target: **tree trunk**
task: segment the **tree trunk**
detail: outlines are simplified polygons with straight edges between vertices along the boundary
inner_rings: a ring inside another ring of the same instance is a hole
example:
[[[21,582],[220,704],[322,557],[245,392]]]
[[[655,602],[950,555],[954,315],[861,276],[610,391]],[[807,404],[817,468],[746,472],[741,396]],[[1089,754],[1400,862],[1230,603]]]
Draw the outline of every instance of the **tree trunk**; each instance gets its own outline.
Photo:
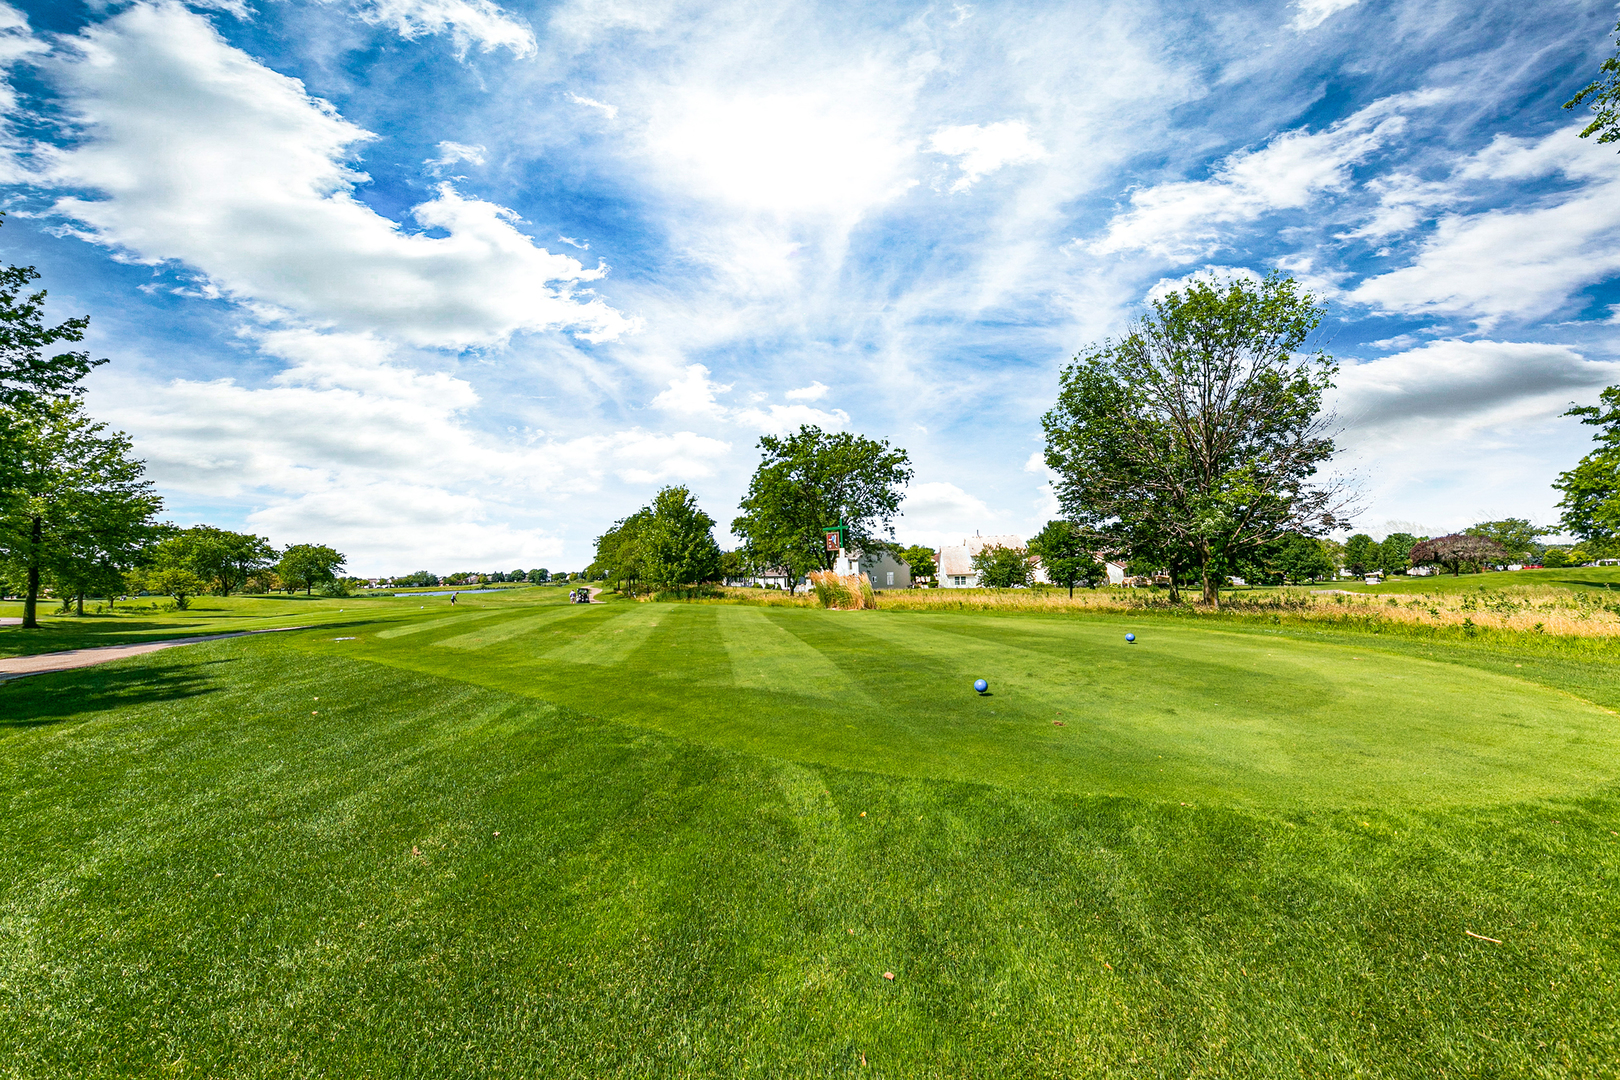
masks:
[[[1177,568],[1172,564],[1169,570],[1169,599],[1172,604],[1180,604],[1180,599]]]
[[[85,595],[82,590],[77,596],[77,608],[76,612],[77,616],[82,617],[84,614],[84,607]]]
[[[1218,600],[1219,586],[1217,581],[1211,572],[1207,553],[1202,557],[1201,568],[1203,588],[1203,602],[1218,608]]]
[[[26,591],[22,627],[26,628],[37,629],[37,606],[40,584],[39,551],[42,541],[42,518],[35,515],[32,519],[30,549]]]

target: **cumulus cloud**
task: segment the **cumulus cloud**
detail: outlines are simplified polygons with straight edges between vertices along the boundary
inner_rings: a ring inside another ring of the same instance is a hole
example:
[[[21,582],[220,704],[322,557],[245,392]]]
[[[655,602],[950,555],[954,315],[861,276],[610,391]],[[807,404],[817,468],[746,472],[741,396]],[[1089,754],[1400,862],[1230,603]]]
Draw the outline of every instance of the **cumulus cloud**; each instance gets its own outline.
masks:
[[[1620,273],[1620,176],[1613,168],[1613,154],[1575,138],[1572,129],[1563,129],[1536,141],[1500,137],[1462,166],[1449,186],[1459,192],[1464,182],[1499,181],[1517,182],[1557,173],[1581,186],[1526,209],[1510,207],[1444,215],[1408,266],[1366,280],[1349,294],[1351,299],[1390,313],[1462,315],[1488,327],[1506,317],[1531,318],[1558,311],[1578,289]]]
[[[1442,425],[1452,428],[1473,426],[1510,417],[1557,414],[1576,392],[1620,380],[1620,363],[1589,360],[1567,345],[1525,342],[1443,340],[1376,360],[1341,368],[1334,404],[1341,419],[1352,431]]]
[[[1301,32],[1315,28],[1340,11],[1356,5],[1360,0],[1299,0],[1295,5],[1296,15],[1289,25],[1295,30]]]
[[[828,392],[829,388],[818,380],[813,382],[808,386],[787,391],[783,396],[790,400],[815,401],[820,399]]]
[[[512,524],[534,516],[535,497],[594,491],[610,478],[634,485],[712,477],[731,444],[691,432],[663,433],[634,429],[563,439],[512,440],[481,432],[469,420],[480,400],[469,383],[446,372],[421,373],[397,358],[392,345],[371,335],[330,334],[298,329],[249,333],[259,350],[288,364],[266,387],[247,387],[232,379],[174,379],[159,383],[116,371],[97,376],[93,403],[97,413],[132,434],[153,478],[167,491],[214,499],[250,497],[261,506],[247,519],[281,544],[320,535],[341,549],[365,551],[377,570],[412,568],[454,556],[468,560],[533,558],[556,550],[559,542],[549,530]]]
[[[801,404],[753,404],[737,408],[728,407],[716,401],[716,395],[730,392],[733,385],[711,382],[709,369],[701,364],[691,364],[652,400],[654,407],[686,420],[699,419],[730,423],[767,434],[784,434],[806,424],[826,428],[842,428],[850,422],[850,415],[841,409],[828,411]],[[829,389],[818,382],[809,387],[787,392],[788,399],[817,400]]]
[[[359,8],[360,17],[369,22],[388,26],[408,41],[424,35],[451,34],[458,57],[463,57],[474,43],[485,53],[504,47],[520,58],[535,55],[537,47],[533,33],[526,23],[488,0],[371,0]]]
[[[924,543],[937,547],[942,544],[959,542],[964,535],[972,535],[975,530],[986,530],[1000,517],[985,503],[952,482],[934,481],[912,485],[908,488],[901,507],[901,519],[897,524],[897,532],[913,543]]]
[[[956,158],[962,174],[951,187],[952,192],[964,192],[981,178],[1008,165],[1032,162],[1048,157],[1047,151],[1030,136],[1028,127],[1023,121],[1003,121],[986,125],[960,125],[941,128],[930,136],[929,147],[935,153]]]
[[[1223,246],[1231,227],[1252,222],[1274,211],[1304,208],[1326,193],[1344,191],[1351,183],[1351,168],[1368,157],[1406,127],[1399,110],[1433,102],[1437,94],[1397,95],[1381,100],[1315,134],[1299,128],[1276,136],[1260,149],[1239,151],[1225,158],[1207,180],[1170,182],[1136,190],[1130,195],[1130,208],[1114,215],[1104,236],[1088,246],[1096,255],[1140,251],[1181,262],[1207,257]]]
[[[616,338],[634,324],[601,300],[574,291],[606,272],[539,248],[517,228],[518,216],[502,206],[462,195],[447,183],[410,213],[419,225],[445,234],[409,233],[355,197],[355,187],[368,179],[350,164],[354,148],[374,137],[341,117],[329,104],[309,96],[300,82],[276,73],[226,44],[205,19],[173,4],[140,3],[90,29],[48,65],[84,138],[48,158],[38,181],[92,190],[98,197],[58,199],[54,212],[79,224],[80,235],[142,263],[176,261],[198,270],[221,295],[265,304],[346,329],[390,334],[413,344],[446,347],[499,343],[516,331],[568,327],[590,342]]]
[[[668,387],[653,399],[653,407],[687,418],[724,419],[729,411],[715,400],[715,394],[730,392],[731,385],[712,382],[709,378],[709,369],[701,364],[690,364],[682,375],[671,381]]]

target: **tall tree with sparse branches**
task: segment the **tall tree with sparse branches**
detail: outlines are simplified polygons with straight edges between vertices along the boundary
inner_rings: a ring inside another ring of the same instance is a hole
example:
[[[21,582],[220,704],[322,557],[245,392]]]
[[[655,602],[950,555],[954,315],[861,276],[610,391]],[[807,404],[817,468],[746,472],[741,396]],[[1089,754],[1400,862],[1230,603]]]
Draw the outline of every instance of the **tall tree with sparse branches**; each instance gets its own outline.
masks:
[[[1343,525],[1349,497],[1340,482],[1316,483],[1316,470],[1334,454],[1330,417],[1322,409],[1337,366],[1324,351],[1303,351],[1324,310],[1291,279],[1274,273],[1257,283],[1198,281],[1163,297],[1119,341],[1107,340],[1084,351],[1063,371],[1058,404],[1044,416],[1047,464],[1060,475],[1056,490],[1066,517],[1085,527],[1122,526],[1127,543],[1139,534],[1168,549],[1187,551],[1202,580],[1204,602],[1218,605],[1220,581],[1238,564],[1290,531],[1316,536]]]

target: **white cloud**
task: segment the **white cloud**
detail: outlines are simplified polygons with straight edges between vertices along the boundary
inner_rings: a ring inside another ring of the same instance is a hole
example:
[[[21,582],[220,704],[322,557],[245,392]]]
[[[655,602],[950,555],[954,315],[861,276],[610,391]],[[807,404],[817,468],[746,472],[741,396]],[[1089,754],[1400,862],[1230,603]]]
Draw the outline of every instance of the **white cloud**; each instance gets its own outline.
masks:
[[[1231,226],[1249,223],[1278,210],[1305,208],[1323,194],[1345,190],[1351,182],[1351,168],[1405,128],[1397,109],[1439,101],[1439,95],[1429,92],[1384,98],[1314,135],[1301,128],[1276,136],[1260,149],[1235,152],[1222,161],[1209,180],[1172,182],[1135,190],[1130,197],[1130,209],[1114,215],[1104,236],[1088,246],[1096,254],[1139,251],[1182,262],[1208,257],[1221,247]]]
[[[569,97],[573,102],[602,112],[607,119],[611,120],[616,118],[618,114],[618,107],[610,104],[576,94],[570,92]]]
[[[446,167],[463,161],[480,166],[485,165],[487,150],[483,145],[468,145],[450,141],[440,141],[437,146],[439,157],[425,161],[424,164],[435,167]]]
[[[318,538],[343,550],[366,552],[368,571],[396,571],[451,562],[529,561],[561,550],[550,528],[521,526],[554,496],[597,491],[609,478],[635,485],[710,478],[731,444],[688,431],[669,434],[634,429],[573,438],[516,440],[484,434],[469,424],[480,400],[468,382],[444,372],[422,373],[395,359],[393,347],[371,335],[328,334],[302,329],[247,333],[262,352],[290,364],[266,388],[250,388],[231,379],[150,381],[128,373],[100,372],[91,389],[95,413],[131,433],[151,475],[167,491],[215,499],[251,499],[260,506],[247,520],[280,544]]]
[[[985,503],[953,483],[934,481],[909,486],[901,508],[902,519],[897,523],[897,533],[912,543],[924,543],[937,548],[944,543],[954,543],[977,530],[988,529],[1001,518]]]
[[[692,418],[724,419],[728,410],[715,400],[715,394],[730,392],[731,384],[719,384],[709,380],[709,369],[701,364],[690,364],[684,374],[671,381],[668,388],[656,396],[651,403],[654,407],[687,419]]]
[[[825,411],[806,405],[780,405],[772,404],[763,409],[756,407],[749,407],[737,410],[732,415],[732,420],[739,425],[767,434],[783,435],[805,425],[810,425],[825,429],[837,429],[848,425],[851,419],[848,413],[840,409]]]
[[[1162,278],[1149,289],[1144,298],[1149,303],[1162,300],[1171,292],[1182,291],[1192,284],[1198,282],[1207,282],[1213,284],[1222,284],[1235,280],[1256,283],[1262,281],[1262,275],[1249,268],[1218,265],[1207,265],[1201,269],[1177,278]]]
[[[1317,27],[1339,11],[1355,6],[1360,0],[1297,0],[1295,16],[1290,25],[1294,30],[1302,32]]]
[[[753,86],[745,91],[689,89],[658,110],[649,128],[649,147],[665,164],[667,175],[700,197],[720,199],[750,210],[789,213],[830,213],[843,217],[858,217],[871,207],[892,199],[918,182],[904,173],[913,161],[914,147],[891,112],[875,107],[876,87],[860,87],[860,76],[828,79],[839,89],[774,92]]]
[[[597,298],[584,299],[571,290],[606,273],[541,249],[515,227],[515,213],[440,185],[434,198],[410,211],[417,224],[447,235],[409,234],[355,197],[354,188],[367,178],[349,165],[352,148],[374,137],[306,93],[301,83],[269,70],[221,40],[208,21],[174,4],[138,3],[106,22],[92,26],[50,65],[84,140],[48,158],[40,181],[94,190],[99,198],[61,198],[55,212],[82,224],[81,235],[145,264],[176,260],[200,271],[223,296],[265,304],[347,329],[388,334],[413,344],[452,347],[503,342],[515,331],[570,327],[588,341],[612,339],[634,328],[632,322]]]
[[[1498,180],[1515,182],[1559,172],[1583,185],[1567,195],[1553,196],[1528,209],[1498,208],[1472,214],[1454,213],[1443,216],[1410,265],[1366,280],[1349,294],[1350,298],[1387,312],[1453,314],[1471,318],[1488,327],[1506,317],[1529,318],[1548,315],[1563,307],[1578,289],[1620,273],[1620,174],[1613,169],[1613,154],[1575,138],[1572,129],[1562,129],[1536,142],[1500,137],[1457,170],[1456,182]]]
[[[818,380],[813,382],[808,386],[787,391],[783,396],[790,400],[815,401],[825,396],[829,388]]]
[[[1028,126],[1023,121],[1003,121],[986,125],[960,125],[941,128],[930,136],[929,147],[935,153],[957,158],[962,174],[951,187],[952,192],[966,191],[981,178],[1007,165],[1038,161],[1048,156],[1047,150],[1030,137]]]
[[[1340,370],[1334,404],[1341,420],[1353,431],[1403,431],[1432,436],[1439,427],[1454,433],[1513,419],[1558,415],[1575,392],[1620,380],[1620,362],[1592,361],[1566,345],[1529,342],[1442,340],[1367,363],[1343,366]]]
[[[533,33],[524,21],[487,0],[371,0],[358,11],[361,18],[370,23],[388,25],[403,38],[411,40],[424,35],[451,34],[458,57],[464,57],[469,47],[475,43],[486,53],[504,47],[520,58],[535,55],[537,48]]]

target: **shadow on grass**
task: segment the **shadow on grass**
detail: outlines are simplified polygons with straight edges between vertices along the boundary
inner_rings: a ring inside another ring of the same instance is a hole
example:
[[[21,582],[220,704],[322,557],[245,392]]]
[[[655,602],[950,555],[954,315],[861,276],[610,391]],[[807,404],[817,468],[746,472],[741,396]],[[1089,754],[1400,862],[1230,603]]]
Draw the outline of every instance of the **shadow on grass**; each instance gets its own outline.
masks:
[[[1614,592],[1616,584],[1613,580],[1574,578],[1559,578],[1553,580],[1554,584],[1573,587],[1582,587],[1602,591]]]
[[[239,662],[230,658],[185,665],[88,668],[26,676],[0,682],[0,729],[33,727],[59,723],[99,711],[178,700],[216,691],[215,681],[206,668],[219,664]]]

